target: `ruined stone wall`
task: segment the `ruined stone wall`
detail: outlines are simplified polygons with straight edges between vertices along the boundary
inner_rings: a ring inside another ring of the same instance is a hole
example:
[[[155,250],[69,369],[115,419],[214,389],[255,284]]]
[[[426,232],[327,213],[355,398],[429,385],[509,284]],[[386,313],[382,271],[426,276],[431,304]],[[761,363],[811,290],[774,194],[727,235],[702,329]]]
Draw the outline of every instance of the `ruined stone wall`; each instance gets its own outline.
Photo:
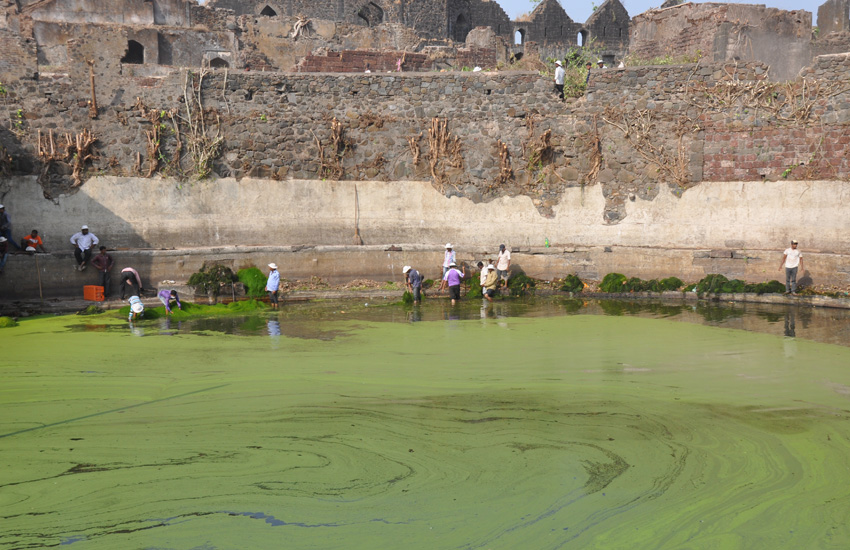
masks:
[[[367,180],[428,180],[445,195],[486,202],[510,195],[527,195],[543,215],[550,215],[567,189],[599,183],[606,205],[600,216],[611,225],[624,220],[630,200],[655,200],[660,194],[678,195],[705,180],[723,181],[841,179],[850,175],[850,167],[844,157],[844,135],[850,121],[850,93],[847,82],[850,55],[822,57],[803,79],[790,84],[770,82],[763,64],[714,64],[593,70],[587,97],[566,105],[555,101],[551,81],[534,73],[445,73],[297,74],[215,71],[204,76],[201,91],[208,136],[223,138],[222,153],[212,164],[213,173],[225,177]],[[0,141],[14,156],[16,172],[41,174],[49,196],[67,188],[71,168],[68,160],[55,160],[45,172],[36,147],[38,130],[61,137],[90,128],[98,138],[95,157],[85,174],[160,175],[193,181],[187,126],[175,123],[198,92],[199,75],[181,69],[158,75],[97,76],[99,118],[89,119],[87,71],[78,74],[10,83],[10,114],[21,108],[23,119],[20,131],[0,133]],[[159,128],[158,149],[151,155],[147,135]]]
[[[790,80],[811,61],[811,13],[803,10],[787,11],[755,5],[707,3],[701,4],[686,3],[678,6],[657,10],[650,10],[632,18],[629,54],[648,59],[656,57],[690,55],[700,52],[706,59],[718,62],[727,61],[760,61],[770,66],[772,80]]]
[[[850,1],[846,0],[827,0],[818,9],[818,25],[819,31],[822,36],[835,32],[841,32],[850,31]]]

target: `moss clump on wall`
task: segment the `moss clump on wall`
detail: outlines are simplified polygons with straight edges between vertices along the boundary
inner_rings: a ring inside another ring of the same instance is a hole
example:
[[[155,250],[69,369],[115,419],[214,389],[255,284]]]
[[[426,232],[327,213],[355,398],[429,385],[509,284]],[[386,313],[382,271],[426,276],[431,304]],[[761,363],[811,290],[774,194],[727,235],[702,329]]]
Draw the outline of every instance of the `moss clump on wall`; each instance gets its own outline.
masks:
[[[7,328],[17,326],[17,323],[13,318],[5,316],[0,316],[0,328]]]
[[[563,281],[558,289],[564,292],[568,292],[577,293],[582,291],[584,287],[584,283],[582,282],[580,278],[573,274],[568,274],[563,280]]]
[[[260,297],[265,295],[265,287],[267,282],[267,278],[263,272],[255,266],[237,271],[237,279],[245,285],[246,295],[252,297]]]

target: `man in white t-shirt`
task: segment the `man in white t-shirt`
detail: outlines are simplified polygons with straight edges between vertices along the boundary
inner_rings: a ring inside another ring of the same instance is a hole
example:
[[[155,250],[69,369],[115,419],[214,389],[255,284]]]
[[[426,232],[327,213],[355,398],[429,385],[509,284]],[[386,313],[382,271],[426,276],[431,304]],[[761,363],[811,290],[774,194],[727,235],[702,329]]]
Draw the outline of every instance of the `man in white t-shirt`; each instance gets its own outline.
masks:
[[[796,240],[791,240],[791,247],[785,250],[783,259],[780,265],[780,271],[784,266],[786,275],[786,294],[796,295],[797,279],[798,269],[803,269],[803,264],[802,253],[797,249],[798,243]]]
[[[560,60],[555,62],[556,66],[554,77],[555,90],[558,95],[559,99],[564,100],[565,71]]]
[[[496,270],[499,278],[507,283],[509,276],[509,272],[511,260],[511,255],[509,250],[507,250],[505,244],[501,244],[496,266]]]

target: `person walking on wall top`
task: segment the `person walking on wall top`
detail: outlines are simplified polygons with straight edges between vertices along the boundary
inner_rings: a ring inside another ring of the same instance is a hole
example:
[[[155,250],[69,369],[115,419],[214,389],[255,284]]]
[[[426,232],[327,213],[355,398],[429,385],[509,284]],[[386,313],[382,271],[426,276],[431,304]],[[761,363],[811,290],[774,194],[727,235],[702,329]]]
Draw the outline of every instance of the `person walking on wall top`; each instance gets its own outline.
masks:
[[[97,245],[99,241],[95,234],[91,233],[87,225],[83,225],[80,232],[75,233],[69,240],[74,247],[74,253],[77,263],[76,270],[81,271],[86,268],[86,263],[91,259],[92,251],[92,247]]]
[[[266,289],[272,309],[275,310],[279,309],[278,296],[280,281],[280,275],[276,264],[271,262],[268,266],[270,271],[267,282]]]
[[[556,60],[555,63],[556,67],[554,75],[554,81],[555,89],[558,94],[559,100],[564,100],[564,91],[565,75],[565,71],[560,60]]]
[[[781,263],[779,269],[785,268],[786,280],[786,294],[796,295],[797,283],[797,277],[798,269],[803,269],[803,261],[801,251],[797,248],[798,244],[798,240],[792,240],[790,248],[786,249]]]
[[[444,261],[442,265],[442,271],[443,277],[449,269],[450,265],[456,262],[456,256],[455,252],[451,243],[446,243],[445,248]]]

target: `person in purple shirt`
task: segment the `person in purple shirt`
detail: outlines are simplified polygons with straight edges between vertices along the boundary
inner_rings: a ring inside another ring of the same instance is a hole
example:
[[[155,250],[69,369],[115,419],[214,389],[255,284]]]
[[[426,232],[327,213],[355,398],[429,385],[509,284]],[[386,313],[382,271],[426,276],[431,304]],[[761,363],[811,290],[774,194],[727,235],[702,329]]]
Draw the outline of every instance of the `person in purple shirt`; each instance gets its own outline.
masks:
[[[114,265],[113,258],[106,252],[107,250],[105,246],[99,246],[100,253],[92,258],[90,262],[98,271],[100,286],[104,287],[104,296],[107,297],[110,295],[111,285],[111,274],[110,272]]]
[[[460,298],[460,285],[462,280],[466,277],[465,265],[462,272],[458,270],[455,262],[451,262],[448,269],[445,274],[441,283],[440,290],[445,289],[447,285],[448,287],[452,305],[453,307]]]
[[[165,307],[167,315],[172,313],[171,309],[170,304],[171,299],[175,299],[178,309],[182,310],[182,305],[179,299],[178,293],[174,290],[164,289],[158,292],[158,297]]]

